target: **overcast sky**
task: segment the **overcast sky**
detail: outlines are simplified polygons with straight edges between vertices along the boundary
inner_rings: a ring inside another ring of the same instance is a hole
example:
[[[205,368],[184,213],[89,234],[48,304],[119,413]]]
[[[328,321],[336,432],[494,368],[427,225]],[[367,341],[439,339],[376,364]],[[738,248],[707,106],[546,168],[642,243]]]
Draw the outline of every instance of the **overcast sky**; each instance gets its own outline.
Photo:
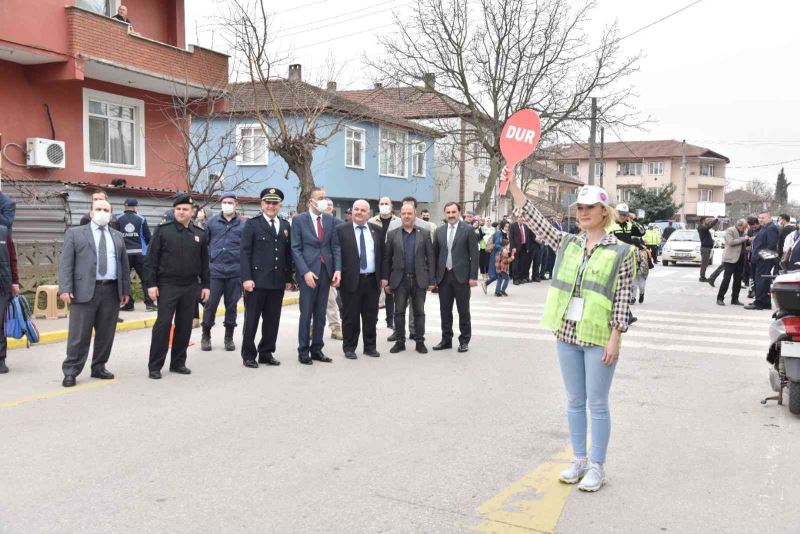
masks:
[[[796,68],[800,42],[800,34],[795,27],[800,17],[800,2],[793,0],[706,0],[623,41],[623,49],[629,54],[643,53],[640,69],[630,80],[639,96],[634,103],[641,114],[655,119],[646,131],[620,132],[624,140],[683,139],[729,156],[731,162],[728,168],[729,188],[736,188],[755,177],[773,184],[783,161],[789,180],[796,183],[790,189],[791,198],[800,202],[800,69]],[[377,36],[392,31],[393,13],[403,14],[415,0],[295,0],[291,2],[275,2],[276,51],[290,63],[302,63],[305,79],[321,83],[328,57],[333,57],[341,72],[337,80],[339,88],[363,88],[371,86],[369,74],[362,65],[363,54],[379,54]],[[616,20],[624,36],[692,2],[688,0],[598,0],[591,22],[599,27]],[[227,51],[212,23],[225,8],[226,0],[186,0],[188,42]],[[606,131],[606,142],[618,140]]]

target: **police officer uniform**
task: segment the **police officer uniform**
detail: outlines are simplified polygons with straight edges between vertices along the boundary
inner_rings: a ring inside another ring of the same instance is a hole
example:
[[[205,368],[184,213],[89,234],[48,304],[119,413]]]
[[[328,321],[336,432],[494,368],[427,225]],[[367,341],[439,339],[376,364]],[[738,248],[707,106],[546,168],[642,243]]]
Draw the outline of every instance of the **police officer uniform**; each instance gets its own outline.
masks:
[[[144,272],[146,287],[158,287],[158,315],[152,330],[149,364],[150,378],[161,378],[160,371],[165,361],[173,318],[175,326],[172,343],[170,371],[190,375],[190,370],[185,366],[187,349],[191,333],[193,317],[197,307],[197,301],[202,289],[210,289],[210,278],[208,256],[208,246],[205,231],[192,223],[185,226],[175,220],[160,224],[154,233],[146,256]],[[179,194],[173,202],[173,207],[183,204],[194,205],[193,199],[187,194]]]
[[[124,238],[130,268],[135,271],[142,284],[145,305],[148,311],[153,311],[157,309],[155,305],[148,295],[143,276],[144,260],[147,252],[147,248],[152,236],[146,219],[131,208],[138,207],[138,200],[134,198],[127,198],[124,204],[126,208],[124,212],[117,217],[118,227]],[[124,311],[134,311],[134,300],[132,295],[127,305],[120,309]]]
[[[245,312],[245,322],[241,354],[245,366],[255,368],[261,363],[278,366],[280,362],[273,357],[275,350],[286,284],[291,283],[293,275],[293,264],[291,246],[291,229],[289,223],[277,216],[273,220],[263,213],[246,221],[241,239],[240,272],[242,282],[253,281],[255,285],[254,291],[244,292]],[[261,191],[261,200],[267,202],[281,202],[284,198],[283,192],[275,188],[268,188]],[[257,348],[254,341],[260,319],[262,323],[260,341]]]

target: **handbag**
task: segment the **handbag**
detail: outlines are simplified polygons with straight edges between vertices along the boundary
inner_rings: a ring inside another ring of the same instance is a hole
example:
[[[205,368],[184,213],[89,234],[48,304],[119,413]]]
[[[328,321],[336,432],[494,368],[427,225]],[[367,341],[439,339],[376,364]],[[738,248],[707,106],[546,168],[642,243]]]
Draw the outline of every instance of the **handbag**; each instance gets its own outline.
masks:
[[[16,295],[10,298],[7,308],[6,317],[4,324],[4,329],[7,337],[16,339],[20,339],[25,335],[28,345],[39,342],[40,338],[40,334],[36,325],[32,318],[30,303],[24,295]]]
[[[18,298],[24,319],[24,327],[29,343],[38,343],[40,340],[40,333],[33,319],[32,309],[28,300],[24,295],[19,295]]]
[[[21,310],[15,300],[17,297],[12,297],[7,304],[6,313],[4,324],[4,331],[7,338],[20,339],[23,337],[24,333],[22,329],[22,324],[19,320],[19,315],[21,314]]]

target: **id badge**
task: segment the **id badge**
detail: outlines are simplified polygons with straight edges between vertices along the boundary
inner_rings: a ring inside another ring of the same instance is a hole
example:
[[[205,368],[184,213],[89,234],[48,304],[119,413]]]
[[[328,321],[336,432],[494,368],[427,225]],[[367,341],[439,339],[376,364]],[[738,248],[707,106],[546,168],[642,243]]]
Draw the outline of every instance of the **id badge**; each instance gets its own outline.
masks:
[[[582,320],[583,311],[584,303],[584,299],[579,297],[572,297],[568,306],[567,313],[566,311],[565,319],[572,321],[578,322]]]

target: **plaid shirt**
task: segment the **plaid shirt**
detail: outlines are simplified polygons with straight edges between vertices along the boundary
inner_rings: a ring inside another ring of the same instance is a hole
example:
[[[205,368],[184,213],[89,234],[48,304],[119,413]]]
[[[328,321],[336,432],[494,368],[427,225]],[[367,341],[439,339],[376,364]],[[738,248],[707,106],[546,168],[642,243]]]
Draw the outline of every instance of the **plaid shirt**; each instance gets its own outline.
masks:
[[[633,277],[635,256],[629,256],[620,267],[617,285],[613,300],[612,317],[609,326],[625,333],[628,327],[629,307],[629,300],[631,296],[631,286]],[[527,200],[524,206],[513,211],[516,216],[524,214],[528,220],[528,224],[537,236],[542,239],[544,244],[557,252],[566,234],[554,227],[550,223],[538,210],[531,201]],[[556,333],[557,339],[564,342],[581,346],[592,346],[592,344],[579,341],[576,334],[576,322],[571,320],[563,319],[561,327]],[[619,240],[612,234],[606,234],[589,252],[589,258],[597,246],[604,245],[615,245]],[[578,276],[573,294],[574,297],[580,297],[580,289],[582,278],[582,271]],[[585,233],[581,233],[577,237],[585,245],[586,237]]]

